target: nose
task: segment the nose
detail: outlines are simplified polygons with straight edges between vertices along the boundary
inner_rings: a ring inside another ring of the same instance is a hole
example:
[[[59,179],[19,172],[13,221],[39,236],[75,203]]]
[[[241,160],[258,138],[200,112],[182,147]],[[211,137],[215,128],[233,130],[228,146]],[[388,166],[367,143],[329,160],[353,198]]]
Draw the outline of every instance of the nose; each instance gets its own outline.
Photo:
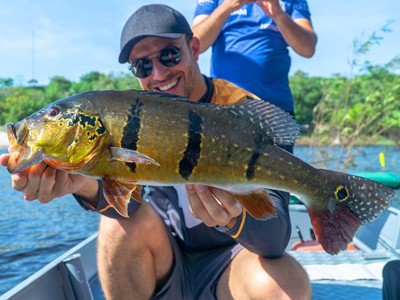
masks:
[[[156,58],[152,60],[153,66],[152,74],[151,75],[153,80],[161,81],[168,77],[170,68],[165,66]]]

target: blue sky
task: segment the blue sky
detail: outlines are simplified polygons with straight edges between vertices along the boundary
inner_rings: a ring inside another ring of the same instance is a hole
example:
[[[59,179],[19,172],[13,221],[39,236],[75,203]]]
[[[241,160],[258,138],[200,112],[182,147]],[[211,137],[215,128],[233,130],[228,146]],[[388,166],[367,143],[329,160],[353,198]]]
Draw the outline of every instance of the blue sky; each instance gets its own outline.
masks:
[[[25,84],[33,76],[42,84],[47,84],[51,77],[61,75],[72,81],[78,81],[80,77],[92,71],[97,71],[107,74],[111,72],[127,72],[127,65],[118,64],[119,43],[120,33],[125,22],[136,9],[144,4],[157,3],[167,4],[181,11],[191,23],[196,2],[195,0],[146,1],[142,0],[71,0],[67,1],[53,0],[44,0],[36,1],[22,0],[10,1],[2,0],[0,12],[0,77],[13,77],[16,84]],[[292,52],[292,74],[297,70],[301,70],[312,76],[329,76],[335,73],[349,74],[348,60],[351,56],[351,46],[354,38],[362,35],[367,36],[380,28],[389,20],[394,20],[390,27],[392,32],[384,34],[380,45],[373,48],[365,57],[374,64],[384,64],[400,53],[400,0],[383,0],[379,1],[365,0],[342,1],[309,0],[313,23],[318,35],[317,53],[310,59],[305,59]],[[199,62],[203,73],[208,74],[209,66],[209,52],[202,54]]]

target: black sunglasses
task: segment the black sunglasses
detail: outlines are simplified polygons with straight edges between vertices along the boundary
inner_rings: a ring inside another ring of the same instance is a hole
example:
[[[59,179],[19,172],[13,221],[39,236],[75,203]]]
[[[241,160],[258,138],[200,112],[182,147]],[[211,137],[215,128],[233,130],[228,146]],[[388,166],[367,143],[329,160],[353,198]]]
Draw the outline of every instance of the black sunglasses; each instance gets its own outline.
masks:
[[[159,54],[158,57],[159,60],[164,66],[171,67],[178,65],[180,62],[182,57],[181,53],[181,49],[186,41],[187,41],[188,37],[187,36],[182,43],[180,47],[174,46],[169,46],[164,48],[145,57],[138,59],[131,64],[129,68],[135,77],[140,78],[144,78],[148,77],[152,73],[153,65],[151,59],[155,54]]]

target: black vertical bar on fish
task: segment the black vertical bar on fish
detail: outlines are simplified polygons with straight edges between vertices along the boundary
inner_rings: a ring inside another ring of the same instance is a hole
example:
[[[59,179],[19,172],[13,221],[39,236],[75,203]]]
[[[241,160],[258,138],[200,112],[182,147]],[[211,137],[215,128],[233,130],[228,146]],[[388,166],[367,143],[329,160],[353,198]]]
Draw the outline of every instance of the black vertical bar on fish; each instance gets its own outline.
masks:
[[[202,120],[201,116],[190,110],[189,112],[188,135],[188,140],[185,152],[182,159],[179,164],[179,173],[184,179],[188,180],[194,169],[197,165],[200,156],[202,139],[201,132],[202,134]]]
[[[135,103],[131,105],[130,112],[128,118],[127,123],[123,130],[123,134],[121,142],[121,147],[133,150],[137,150],[137,146],[140,138],[140,134],[139,134],[141,126],[142,109],[144,104],[137,98]],[[128,162],[126,164],[131,170],[134,174],[136,171],[136,163]]]
[[[248,163],[248,166],[246,172],[246,176],[247,180],[251,181],[255,176],[255,172],[261,153],[261,149],[263,149],[264,145],[264,141],[262,133],[256,131],[255,136],[255,150],[254,150],[250,159]]]

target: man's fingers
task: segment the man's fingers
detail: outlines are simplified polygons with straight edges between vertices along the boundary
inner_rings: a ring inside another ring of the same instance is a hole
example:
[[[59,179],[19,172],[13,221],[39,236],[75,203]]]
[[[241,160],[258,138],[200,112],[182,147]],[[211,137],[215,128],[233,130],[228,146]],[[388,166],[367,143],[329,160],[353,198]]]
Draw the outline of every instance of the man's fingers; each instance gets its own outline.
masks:
[[[225,208],[223,204],[225,199],[218,198],[211,192],[211,188],[207,186],[201,185],[195,185],[195,189],[197,192],[198,197],[202,203],[206,211],[201,211],[202,215],[200,216],[203,221],[209,226],[215,226],[217,225],[224,226],[230,221],[231,217],[229,213]],[[200,212],[196,214],[200,215]]]
[[[8,154],[3,154],[1,155],[0,156],[0,165],[5,166],[7,166],[10,155]]]
[[[51,201],[54,197],[53,195],[53,191],[56,180],[56,176],[57,170],[53,168],[49,167],[46,167],[43,171],[40,179],[39,188],[37,192],[37,196],[38,200],[42,203],[47,203]]]
[[[239,202],[235,200],[235,198],[233,194],[224,190],[217,188],[211,188],[211,192],[215,197],[217,199],[221,202],[221,204],[228,212],[231,218],[239,216],[242,212],[242,206]]]

